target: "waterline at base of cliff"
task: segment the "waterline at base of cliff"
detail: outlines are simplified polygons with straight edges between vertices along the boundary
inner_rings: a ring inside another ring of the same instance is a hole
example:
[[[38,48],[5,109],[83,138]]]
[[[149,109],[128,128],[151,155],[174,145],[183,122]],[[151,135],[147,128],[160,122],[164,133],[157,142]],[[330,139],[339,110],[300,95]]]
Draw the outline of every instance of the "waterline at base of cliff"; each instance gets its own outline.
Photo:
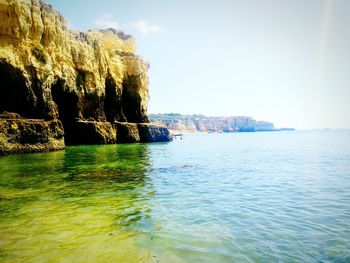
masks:
[[[134,142],[170,141],[171,139],[165,127],[149,123],[147,110],[149,98],[149,80],[148,76],[149,62],[136,54],[135,40],[132,36],[111,28],[105,29],[94,29],[84,32],[68,29],[66,19],[50,5],[38,0],[0,0],[0,83],[1,87],[0,102],[0,154],[48,151],[62,149],[65,145],[88,144],[104,144]],[[135,125],[134,136],[125,135],[124,131]],[[121,129],[121,136],[118,135],[117,126]]]

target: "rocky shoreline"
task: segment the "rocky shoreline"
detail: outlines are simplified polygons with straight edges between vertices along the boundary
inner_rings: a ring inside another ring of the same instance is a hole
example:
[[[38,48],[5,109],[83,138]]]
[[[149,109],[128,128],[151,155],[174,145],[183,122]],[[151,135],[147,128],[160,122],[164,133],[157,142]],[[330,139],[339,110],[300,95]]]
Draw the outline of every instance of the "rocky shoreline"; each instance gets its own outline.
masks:
[[[49,151],[61,150],[65,148],[64,135],[64,128],[61,122],[57,119],[53,120],[27,119],[23,118],[17,114],[5,112],[0,115],[0,155],[24,153],[44,152]],[[108,122],[84,121],[80,120],[75,123],[74,129],[77,135],[75,141],[75,145],[84,144],[103,144],[126,143],[159,142],[169,141],[171,137],[168,129],[163,126],[150,123],[138,123],[116,122],[112,124]]]
[[[257,121],[251,117],[245,116],[233,116],[227,117],[219,116],[191,115],[184,115],[176,113],[167,113],[163,114],[150,114],[149,118],[152,121],[166,126],[171,132],[176,133],[200,133],[243,132],[265,132],[274,131],[295,130],[292,128],[275,128],[274,124],[270,122],[266,121]]]
[[[95,29],[83,32],[68,29],[65,18],[50,5],[38,0],[0,0],[0,81],[1,85],[0,112],[0,154],[48,151],[62,149],[66,145],[170,141],[171,137],[166,127],[149,123],[147,109],[149,97],[148,86],[148,73],[149,63],[141,57],[135,54],[135,41],[133,37],[112,29],[99,30]]]

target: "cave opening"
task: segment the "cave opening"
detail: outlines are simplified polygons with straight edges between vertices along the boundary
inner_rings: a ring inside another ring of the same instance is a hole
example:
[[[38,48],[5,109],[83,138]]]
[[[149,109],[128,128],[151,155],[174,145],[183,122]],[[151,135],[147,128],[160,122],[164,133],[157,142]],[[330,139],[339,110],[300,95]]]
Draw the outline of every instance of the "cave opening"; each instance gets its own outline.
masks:
[[[104,110],[106,117],[107,121],[111,122],[112,123],[115,121],[126,121],[126,119],[122,111],[121,98],[122,100],[120,92],[117,87],[115,82],[112,77],[107,77],[105,81],[105,93],[104,106]]]
[[[65,138],[65,145],[71,145],[75,143],[75,138],[76,136],[74,128],[74,124],[79,115],[78,104],[78,96],[73,92],[68,91],[70,90],[65,89],[63,80],[58,79],[53,85],[51,89],[52,97],[58,108],[59,119],[62,123],[64,128]]]
[[[79,90],[83,90],[85,86],[87,74],[86,72],[79,70],[77,70],[76,83],[76,85]]]
[[[0,61],[0,81],[1,85],[0,108],[0,112],[6,111],[11,112],[17,113],[24,117],[31,118],[35,116],[33,100],[34,93],[33,95],[27,85],[22,71],[5,62]]]
[[[131,77],[129,77],[124,80],[122,84],[122,106],[123,112],[128,122],[142,122],[141,111],[141,100],[140,96],[136,91],[137,83],[135,83],[135,79]]]
[[[96,91],[91,92],[85,93],[85,95],[82,99],[81,108],[81,112],[84,118],[87,119],[92,118],[95,120],[99,120],[104,118],[103,101],[103,97],[98,95]]]

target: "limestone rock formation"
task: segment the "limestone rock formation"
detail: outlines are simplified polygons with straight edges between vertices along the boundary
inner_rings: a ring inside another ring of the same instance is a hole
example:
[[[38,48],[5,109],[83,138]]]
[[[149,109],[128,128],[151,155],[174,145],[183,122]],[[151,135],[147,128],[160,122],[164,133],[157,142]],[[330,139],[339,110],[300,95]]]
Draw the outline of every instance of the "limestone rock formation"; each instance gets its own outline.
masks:
[[[171,137],[169,130],[163,125],[161,125],[153,123],[139,123],[138,126],[139,133],[141,142],[162,142],[169,141],[169,137]]]
[[[281,130],[275,128],[273,123],[265,121],[257,121],[251,117],[243,116],[219,117],[208,116],[200,115],[184,115],[173,113],[167,114],[150,114],[150,120],[164,125],[170,130],[176,133],[181,133],[208,132],[244,132],[267,131],[274,131]]]
[[[0,0],[0,113],[5,111],[20,114],[23,118],[49,121],[54,120],[63,124],[66,144],[97,143],[115,143],[118,137],[115,122],[148,123],[147,108],[149,98],[148,91],[148,62],[135,54],[135,41],[133,37],[113,29],[99,30],[91,30],[87,32],[80,32],[68,29],[64,16],[53,10],[52,6],[38,0]]]
[[[79,120],[73,124],[73,128],[75,136],[72,139],[72,144],[112,144],[117,142],[116,135],[116,130],[111,123],[107,122],[87,121],[83,121]]]
[[[57,120],[46,121],[40,120],[34,120],[24,119],[16,114],[4,113],[0,115],[0,155],[13,153],[36,152],[59,150],[64,149],[64,131],[61,122]]]
[[[136,123],[116,122],[116,127],[118,131],[117,140],[118,143],[129,143],[140,142],[140,138],[137,125]]]

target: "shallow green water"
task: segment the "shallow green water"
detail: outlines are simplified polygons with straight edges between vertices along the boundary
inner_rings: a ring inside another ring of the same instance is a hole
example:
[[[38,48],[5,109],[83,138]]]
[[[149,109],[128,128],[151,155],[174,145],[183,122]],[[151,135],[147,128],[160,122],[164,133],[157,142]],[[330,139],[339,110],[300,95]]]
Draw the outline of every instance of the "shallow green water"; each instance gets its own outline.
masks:
[[[346,132],[277,132],[268,133],[190,135],[170,143],[69,147],[64,151],[49,153],[17,155],[0,158],[0,262],[278,262],[350,262],[350,134]]]

